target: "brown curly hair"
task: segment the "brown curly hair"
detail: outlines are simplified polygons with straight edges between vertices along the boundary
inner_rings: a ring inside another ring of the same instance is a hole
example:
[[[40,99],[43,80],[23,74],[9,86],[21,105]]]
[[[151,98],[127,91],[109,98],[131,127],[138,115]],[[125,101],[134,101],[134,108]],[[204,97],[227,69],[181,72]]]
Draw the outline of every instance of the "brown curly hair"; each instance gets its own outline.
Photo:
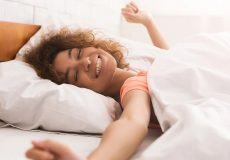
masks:
[[[115,59],[119,68],[123,69],[128,68],[128,64],[125,62],[124,53],[127,51],[125,47],[120,44],[120,43],[108,38],[96,38],[97,33],[90,29],[73,29],[63,28],[59,30],[54,30],[42,35],[41,40],[37,45],[30,48],[26,53],[24,57],[26,62],[30,64],[41,78],[49,79],[54,82],[58,84],[64,83],[64,79],[58,75],[54,69],[53,63],[55,58],[59,52],[65,50],[73,48],[82,48],[91,47],[100,48],[111,54]]]

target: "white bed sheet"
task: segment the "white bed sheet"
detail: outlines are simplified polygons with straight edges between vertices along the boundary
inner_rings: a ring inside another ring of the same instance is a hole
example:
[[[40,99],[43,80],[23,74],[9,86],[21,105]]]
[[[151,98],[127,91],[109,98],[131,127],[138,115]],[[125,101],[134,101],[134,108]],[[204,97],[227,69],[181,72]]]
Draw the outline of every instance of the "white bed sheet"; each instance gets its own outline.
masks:
[[[10,127],[5,127],[7,128],[0,128],[0,159],[3,160],[24,160],[26,159],[24,155],[26,150],[31,146],[31,140],[41,140],[48,139],[57,140],[64,143],[69,145],[73,150],[81,156],[85,156],[89,154],[99,143],[101,138],[101,136],[95,135],[84,135],[64,133],[58,133],[42,131],[25,131]],[[147,136],[135,155],[132,158],[132,160],[139,160],[144,150],[152,143],[153,143],[156,138],[160,136],[161,133],[160,130],[150,130]]]
[[[170,159],[177,160],[230,160],[230,154],[229,150],[230,146],[230,32],[228,33],[208,34],[204,34],[196,36],[183,43],[179,44],[170,50],[168,55],[163,55],[156,58],[148,74],[148,83],[155,112],[161,126],[162,130],[166,131],[158,140],[146,149],[143,159],[166,160]]]

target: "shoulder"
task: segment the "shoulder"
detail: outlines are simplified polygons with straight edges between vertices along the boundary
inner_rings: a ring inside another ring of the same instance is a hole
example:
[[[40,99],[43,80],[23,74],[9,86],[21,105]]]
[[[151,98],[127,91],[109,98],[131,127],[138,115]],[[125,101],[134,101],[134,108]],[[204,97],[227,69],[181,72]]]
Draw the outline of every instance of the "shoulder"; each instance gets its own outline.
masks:
[[[140,72],[135,76],[131,77],[126,80],[122,86],[120,92],[120,97],[121,103],[122,103],[124,96],[129,92],[135,90],[147,93],[148,94],[147,77],[147,73],[145,72]],[[135,92],[132,93],[135,94]]]

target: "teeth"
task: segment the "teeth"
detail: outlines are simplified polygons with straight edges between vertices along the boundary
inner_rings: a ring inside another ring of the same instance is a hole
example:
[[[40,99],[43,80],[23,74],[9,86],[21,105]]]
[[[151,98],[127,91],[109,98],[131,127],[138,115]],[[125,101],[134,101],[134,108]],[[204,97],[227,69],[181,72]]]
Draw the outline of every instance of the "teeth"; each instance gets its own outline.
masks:
[[[96,67],[96,76],[98,76],[100,72],[101,68],[101,59],[99,58],[97,58]]]

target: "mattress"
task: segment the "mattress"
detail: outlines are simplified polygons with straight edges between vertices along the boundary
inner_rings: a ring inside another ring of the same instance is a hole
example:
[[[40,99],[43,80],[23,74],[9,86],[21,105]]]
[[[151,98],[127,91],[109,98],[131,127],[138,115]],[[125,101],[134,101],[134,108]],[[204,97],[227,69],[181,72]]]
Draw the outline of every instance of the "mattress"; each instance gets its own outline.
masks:
[[[26,159],[25,156],[25,151],[31,147],[31,140],[40,140],[49,139],[56,140],[63,143],[67,144],[69,146],[77,153],[81,156],[87,156],[90,152],[94,150],[99,143],[101,138],[101,135],[80,134],[72,133],[66,133],[50,132],[38,130],[30,131],[22,130],[11,127],[7,127],[3,128],[0,128],[0,159],[3,160],[22,160]],[[143,159],[140,157],[143,157],[143,153],[148,146],[149,146],[161,135],[161,131],[157,129],[150,129],[148,134],[144,141],[136,153],[132,158],[132,160],[138,160]]]

